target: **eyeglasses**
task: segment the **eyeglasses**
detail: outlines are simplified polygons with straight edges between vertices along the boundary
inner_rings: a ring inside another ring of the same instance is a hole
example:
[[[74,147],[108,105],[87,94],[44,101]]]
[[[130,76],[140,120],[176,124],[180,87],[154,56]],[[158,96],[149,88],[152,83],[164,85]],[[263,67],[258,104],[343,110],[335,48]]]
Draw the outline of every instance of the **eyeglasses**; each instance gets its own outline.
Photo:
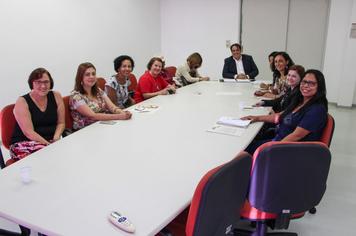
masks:
[[[49,86],[50,84],[50,80],[42,80],[44,81],[38,80],[37,80],[33,81],[33,82],[38,85],[42,85]]]
[[[311,87],[315,87],[317,84],[317,82],[305,80],[302,80],[300,84],[303,86],[309,85],[307,86]]]

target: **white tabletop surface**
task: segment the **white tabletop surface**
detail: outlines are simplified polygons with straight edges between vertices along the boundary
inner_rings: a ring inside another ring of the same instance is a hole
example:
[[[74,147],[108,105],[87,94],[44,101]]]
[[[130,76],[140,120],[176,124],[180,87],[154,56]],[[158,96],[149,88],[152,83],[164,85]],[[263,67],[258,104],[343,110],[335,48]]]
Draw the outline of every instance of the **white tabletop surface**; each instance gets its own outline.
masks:
[[[49,235],[154,235],[184,209],[188,206],[196,186],[202,176],[209,170],[234,158],[238,152],[244,149],[261,127],[261,123],[251,124],[240,137],[205,132],[222,116],[239,117],[250,114],[265,114],[269,111],[261,107],[247,110],[241,110],[241,104],[252,105],[258,101],[253,95],[255,88],[250,83],[221,83],[212,81],[197,83],[177,90],[177,94],[155,97],[140,104],[160,106],[156,111],[145,113],[133,113],[132,120],[120,121],[113,125],[96,123],[65,138],[0,171],[0,216]],[[107,217],[114,210],[125,214],[137,228],[134,234],[125,233],[110,223]],[[21,183],[20,168],[25,166],[31,167],[32,182],[28,184]]]

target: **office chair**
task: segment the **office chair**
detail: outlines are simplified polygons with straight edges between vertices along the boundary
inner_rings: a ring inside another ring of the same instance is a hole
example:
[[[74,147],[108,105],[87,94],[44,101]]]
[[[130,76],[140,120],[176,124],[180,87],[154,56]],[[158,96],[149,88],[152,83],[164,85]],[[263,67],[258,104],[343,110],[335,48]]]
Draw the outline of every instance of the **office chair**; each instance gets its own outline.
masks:
[[[330,166],[331,156],[329,149],[324,143],[318,142],[270,142],[262,145],[256,150],[253,156],[253,163],[250,182],[249,193],[241,213],[241,218],[251,221],[256,222],[256,230],[254,234],[239,230],[234,231],[239,235],[252,235],[256,236],[273,235],[273,233],[267,233],[267,226],[278,229],[287,229],[291,219],[302,217],[306,211],[319,204],[326,190],[326,183]],[[277,235],[298,235],[295,233],[286,233],[284,232]]]
[[[64,106],[65,110],[65,129],[62,135],[64,137],[65,137],[72,133],[74,131],[72,130],[73,124],[73,119],[71,115],[71,112],[69,106],[69,100],[70,96],[67,96],[63,97]]]
[[[106,81],[104,78],[98,77],[97,80],[97,85],[101,90],[105,91],[105,87]]]
[[[5,163],[4,158],[2,153],[1,146],[0,144],[0,169],[6,168],[4,167],[6,166]]]
[[[177,68],[174,66],[169,66],[164,68],[170,77],[173,77],[171,78],[175,77],[175,75]]]
[[[210,236],[232,234],[235,226],[239,219],[239,211],[246,197],[249,180],[249,175],[252,163],[250,154],[242,151],[236,158],[229,162],[213,169],[204,175],[197,186],[191,202],[184,232],[184,219],[179,230],[175,221],[169,224],[161,235],[169,235],[168,232],[175,236],[181,235],[194,236]]]
[[[129,95],[130,95],[133,99],[134,95],[137,85],[137,80],[134,74],[130,73],[129,78],[131,83],[128,88]]]
[[[5,167],[5,163],[1,148],[2,143],[1,142],[0,140],[0,169],[3,169]],[[0,134],[1,132],[1,122],[2,118],[1,117],[2,117],[2,113],[0,112]]]
[[[4,107],[1,112],[1,137],[2,143],[5,148],[9,149],[9,148],[11,144],[11,140],[14,128],[15,128],[16,121],[14,116],[13,111],[15,105],[11,104]],[[5,166],[7,166],[16,162],[12,159],[10,159],[6,161]]]
[[[31,233],[30,229],[26,228],[22,226],[19,226],[21,231],[21,233],[13,232],[8,230],[2,229],[0,229],[0,235],[3,236],[30,236]]]
[[[168,66],[168,67],[163,68],[161,73],[163,78],[168,84],[173,85],[177,85],[174,79],[176,71],[176,67],[172,66]]]
[[[327,122],[327,123],[324,129],[321,137],[320,142],[322,142],[328,146],[329,147],[330,147],[334,131],[335,127],[335,121],[333,117],[329,114],[328,113]]]
[[[328,113],[327,122],[327,123],[323,131],[320,141],[329,147],[330,147],[334,131],[335,127],[335,122],[333,117],[329,114]],[[317,212],[316,207],[314,207],[309,210],[309,213],[314,214]]]

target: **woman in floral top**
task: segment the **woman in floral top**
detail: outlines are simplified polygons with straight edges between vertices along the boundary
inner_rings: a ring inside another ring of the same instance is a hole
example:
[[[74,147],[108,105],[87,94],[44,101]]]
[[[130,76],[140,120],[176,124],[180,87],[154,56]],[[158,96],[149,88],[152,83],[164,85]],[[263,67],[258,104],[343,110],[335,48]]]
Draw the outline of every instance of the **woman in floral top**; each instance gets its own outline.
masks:
[[[287,83],[287,74],[289,69],[294,63],[292,59],[290,57],[288,53],[281,51],[283,52],[277,52],[274,56],[274,64],[272,64],[273,76],[273,82],[271,85],[261,84],[261,88],[267,91],[262,91],[260,90],[255,92],[256,97],[257,96],[262,96],[267,98],[271,98],[275,99],[280,97],[283,96],[288,89],[289,87]]]
[[[128,90],[128,88],[131,84],[129,76],[132,71],[134,67],[134,63],[133,59],[129,56],[125,55],[121,55],[114,60],[114,68],[117,73],[109,78],[106,82],[105,87],[105,91],[113,103],[117,106],[123,109],[135,104],[134,99],[130,97],[130,93]]]
[[[83,63],[78,66],[77,74],[76,76],[75,87],[71,94],[69,102],[72,118],[73,116],[73,129],[78,130],[99,120],[125,120],[130,119],[132,115],[130,112],[121,110],[121,109],[114,105],[108,97],[101,89],[97,87],[96,69],[92,63],[86,62],[88,63]]]

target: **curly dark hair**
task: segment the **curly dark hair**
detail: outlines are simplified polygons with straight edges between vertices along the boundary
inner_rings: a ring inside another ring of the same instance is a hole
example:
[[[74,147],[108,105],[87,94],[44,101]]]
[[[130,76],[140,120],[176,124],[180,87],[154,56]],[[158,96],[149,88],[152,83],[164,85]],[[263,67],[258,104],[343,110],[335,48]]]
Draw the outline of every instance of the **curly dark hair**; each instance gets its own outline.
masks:
[[[128,60],[131,62],[132,70],[134,69],[134,61],[130,56],[126,55],[121,55],[117,57],[114,61],[114,69],[117,73],[118,71],[118,70],[121,66],[123,62],[123,61]]]
[[[288,71],[290,66],[294,65],[294,63],[289,54],[283,51],[282,51],[274,54],[274,59],[279,55],[283,57],[287,62],[285,73],[285,76]],[[275,84],[276,79],[280,77],[281,75],[279,71],[276,68],[274,63],[272,63],[272,65],[271,69],[273,72],[273,84]]]

